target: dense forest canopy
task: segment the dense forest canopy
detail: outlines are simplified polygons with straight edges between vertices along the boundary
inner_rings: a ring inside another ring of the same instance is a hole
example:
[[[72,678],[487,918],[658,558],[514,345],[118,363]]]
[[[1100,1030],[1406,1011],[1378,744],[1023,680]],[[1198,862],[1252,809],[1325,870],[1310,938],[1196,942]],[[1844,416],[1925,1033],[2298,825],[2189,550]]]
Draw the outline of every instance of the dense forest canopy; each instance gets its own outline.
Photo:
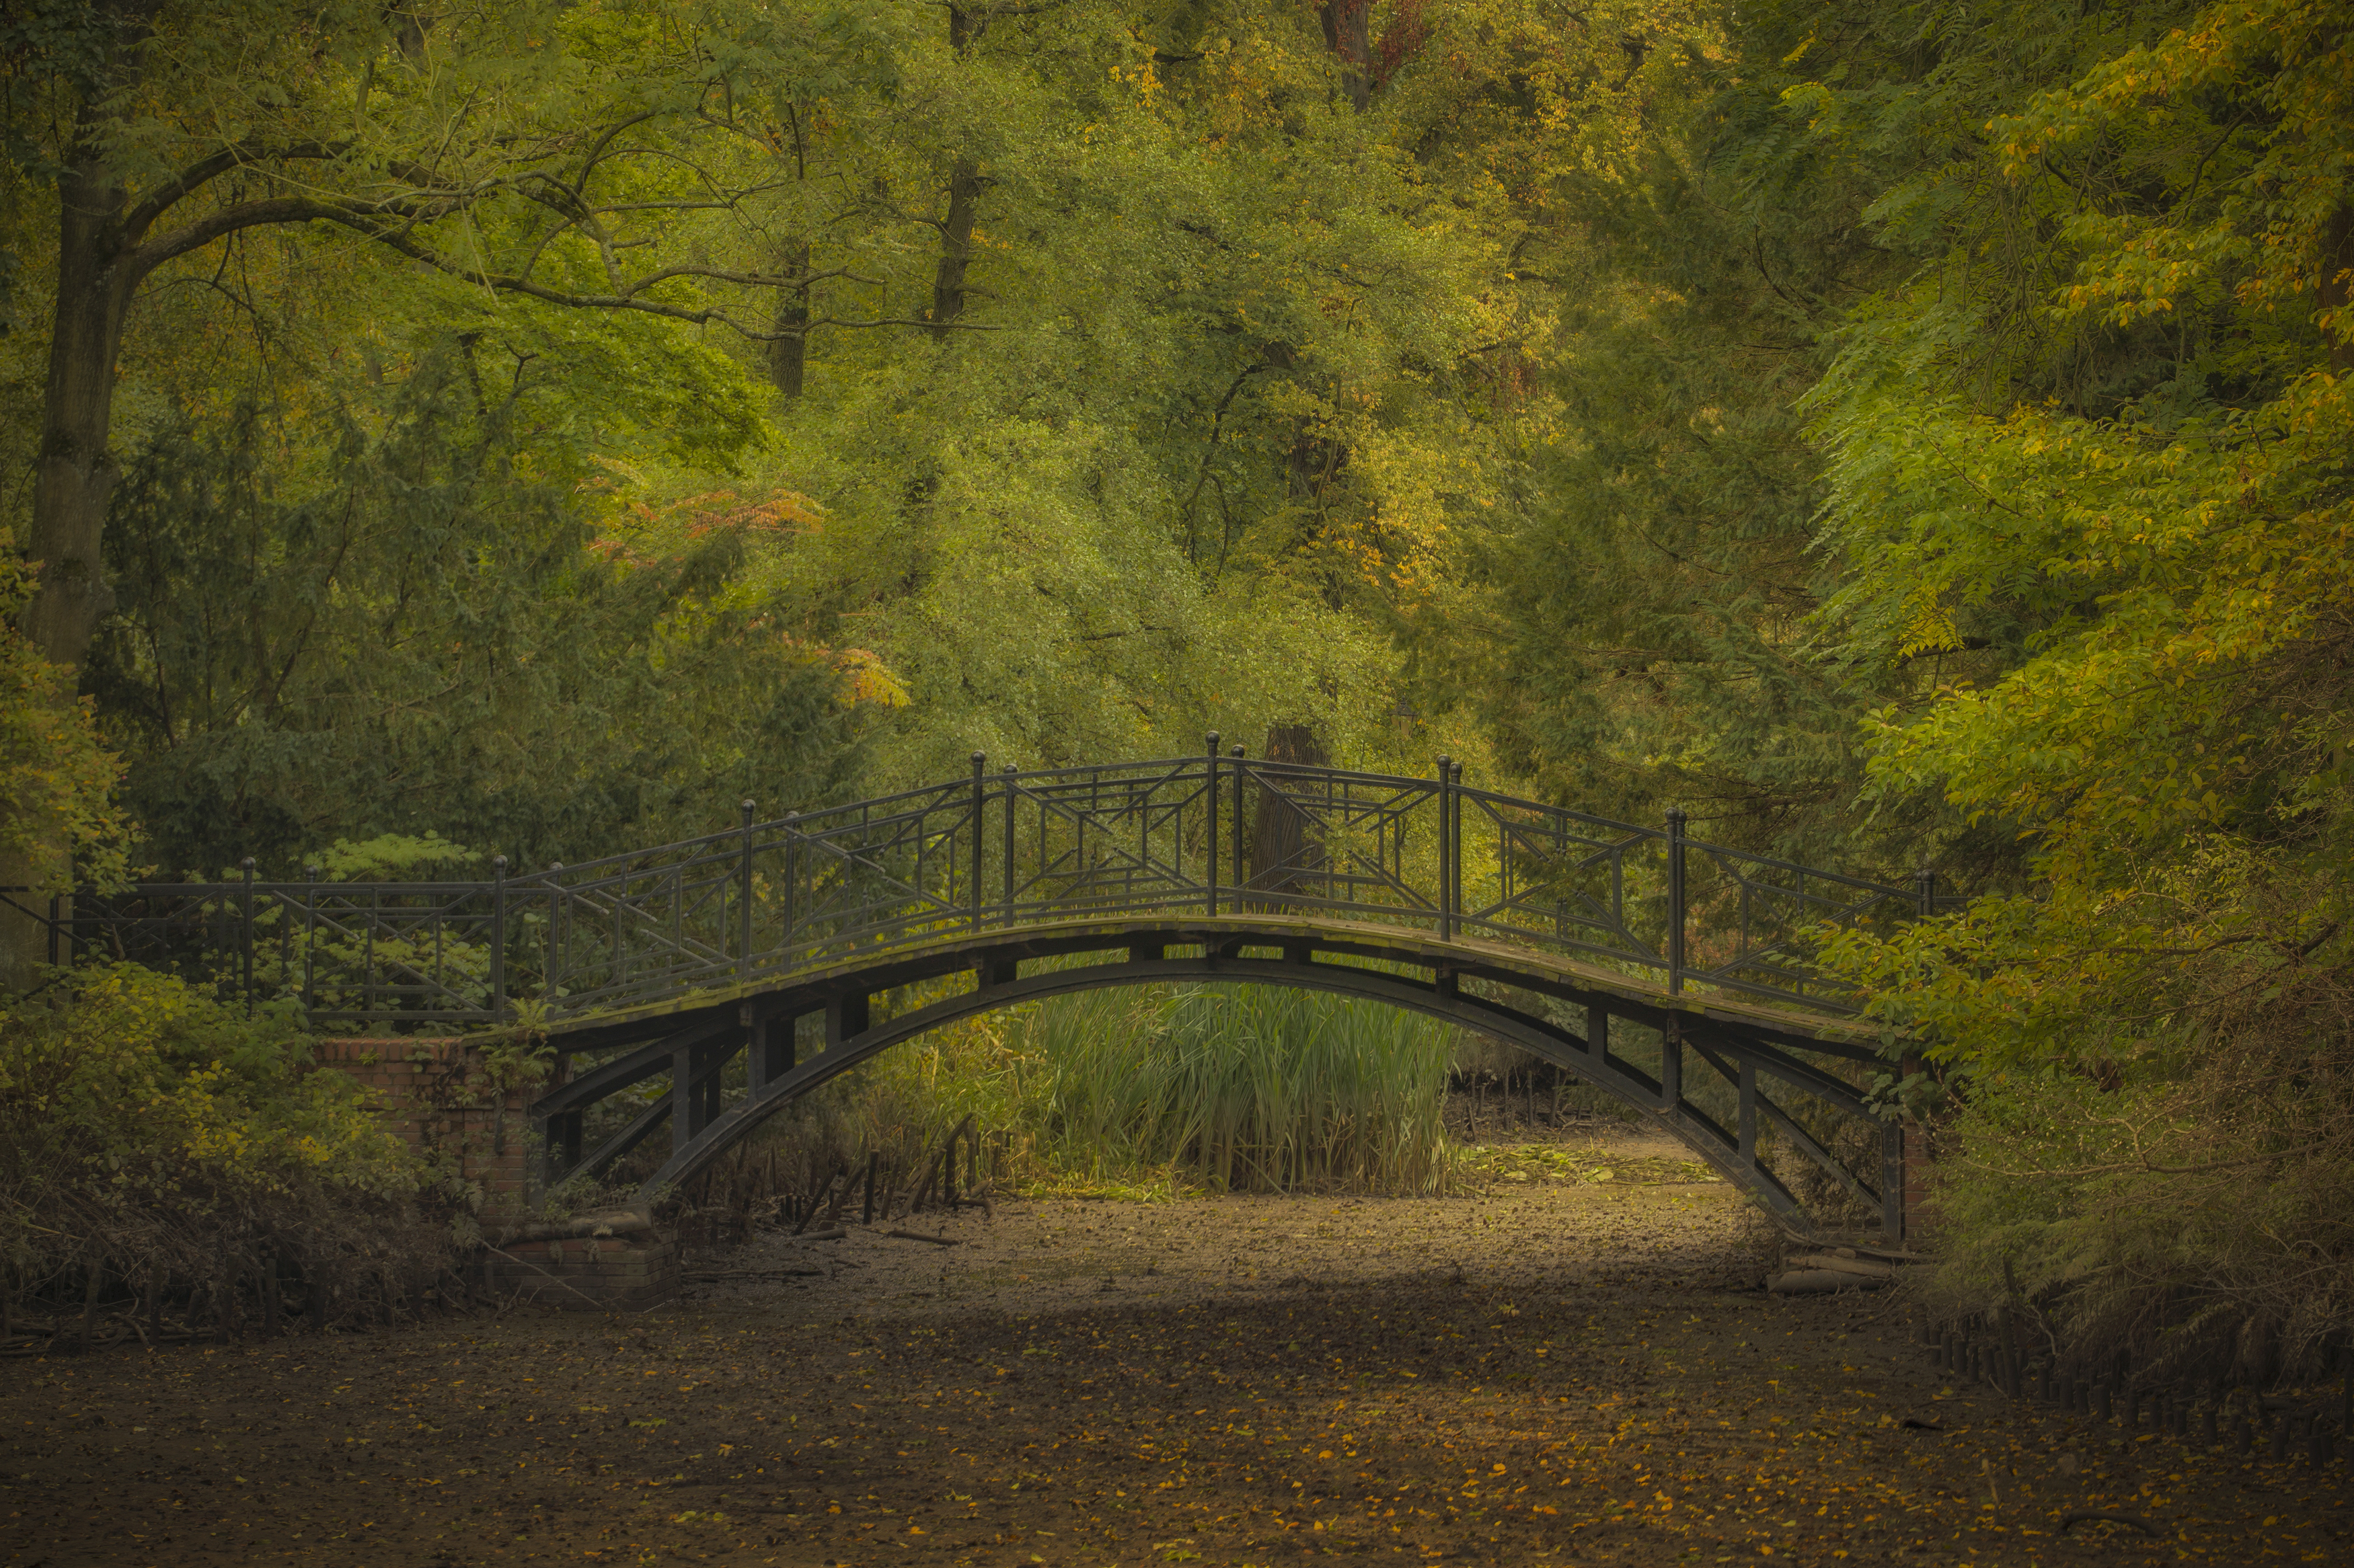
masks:
[[[2158,1184],[2218,1227],[2241,1168],[2267,1170],[2279,1229],[2335,1247],[2347,1139],[2348,370],[2354,367],[2354,46],[2342,8],[2311,0],[1712,5],[1689,0],[947,5],[629,0],[495,5],[36,0],[0,20],[6,165],[0,206],[0,523],[14,544],[0,750],[11,883],[260,861],[270,874],[385,834],[531,865],[719,825],[744,797],[775,811],[954,772],[971,749],[1027,766],[1177,751],[1303,725],[1336,761],[1418,773],[1448,750],[1496,782],[1637,821],[1681,802],[1703,835],[1891,876],[1926,866],[1974,903],[1887,946],[1846,938],[1829,954],[1931,1070],[1905,1079],[1911,1107],[1959,1096],[1975,1171],[2077,1173],[1961,1196],[1988,1290],[2030,1235],[2053,1267],[2188,1278],[2179,1230],[2085,1240]],[[2229,1288],[2263,1295],[2285,1277],[2241,1260]]]

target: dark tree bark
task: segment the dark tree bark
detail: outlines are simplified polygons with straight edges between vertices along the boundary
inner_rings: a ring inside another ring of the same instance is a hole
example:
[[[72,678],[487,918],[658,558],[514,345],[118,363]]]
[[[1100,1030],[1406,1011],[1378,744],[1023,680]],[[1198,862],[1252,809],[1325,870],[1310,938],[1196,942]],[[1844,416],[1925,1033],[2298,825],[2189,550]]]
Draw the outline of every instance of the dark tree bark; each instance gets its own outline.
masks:
[[[949,210],[939,227],[943,245],[937,267],[931,320],[934,335],[945,337],[964,308],[966,274],[981,178],[971,159],[960,157],[954,163],[949,190]]]
[[[771,380],[780,394],[790,399],[798,398],[803,391],[806,361],[808,324],[811,319],[810,247],[805,239],[789,244],[779,267],[782,273],[800,281],[781,293],[775,326],[777,336],[768,344],[768,366]]]
[[[977,199],[981,185],[976,162],[962,154],[953,163],[948,192],[949,201],[946,217],[938,224],[942,245],[937,267],[930,322],[934,336],[944,338],[965,307],[965,283]],[[949,11],[951,50],[961,58],[980,31],[965,10],[951,5]]]
[[[1341,65],[1341,85],[1353,111],[1363,112],[1369,105],[1373,53],[1369,30],[1371,0],[1323,0],[1318,12],[1328,47]],[[1287,495],[1320,517],[1330,490],[1349,460],[1347,445],[1315,433],[1310,421],[1303,417],[1294,422],[1294,439],[1284,458]],[[1276,344],[1266,346],[1268,361],[1288,374],[1294,370],[1296,356],[1288,344]],[[1305,734],[1302,726],[1278,726]],[[1273,747],[1277,731],[1271,731],[1269,744]]]
[[[799,399],[804,389],[809,330],[811,315],[811,245],[806,234],[790,235],[781,248],[779,269],[781,275],[794,281],[782,291],[773,330],[779,334],[767,344],[767,359],[772,383],[786,399]],[[786,105],[786,119],[790,132],[793,178],[805,184],[808,178],[807,105],[795,102]]]
[[[772,327],[739,323],[725,304],[675,302],[649,289],[659,278],[696,277],[739,288],[775,288],[778,278],[694,261],[663,265],[652,278],[625,278],[600,227],[618,212],[643,213],[643,201],[604,210],[580,198],[588,171],[566,164],[566,198],[545,169],[519,172],[504,162],[497,177],[442,176],[435,157],[387,163],[361,192],[335,193],[315,176],[352,150],[340,141],[215,143],[179,172],[133,190],[109,161],[110,110],[135,82],[139,48],[163,0],[89,0],[72,53],[70,87],[79,107],[58,171],[58,281],[27,554],[40,566],[20,624],[28,643],[66,675],[58,700],[73,702],[75,680],[111,602],[102,569],[101,536],[115,470],[109,448],[112,393],[126,319],[138,288],[155,269],[249,228],[329,222],[438,270],[491,290],[571,308],[646,313],[698,326],[716,323],[755,339],[771,340]],[[602,292],[581,292],[439,252],[427,226],[495,198],[528,203],[599,238],[607,273]],[[964,270],[980,179],[971,159],[958,159],[931,319],[885,318],[857,324],[946,328],[963,306]],[[795,238],[799,266],[778,318],[793,328],[769,363],[782,390],[797,390],[805,363],[805,332],[815,323],[806,238]],[[0,981],[21,989],[48,951],[41,921],[0,905]],[[68,847],[62,841],[0,857],[0,887],[48,885],[60,880]],[[411,61],[429,54],[427,21],[415,9],[398,5],[381,14],[389,41]],[[666,111],[632,104],[591,141],[590,168],[614,151],[620,132]],[[189,217],[180,205],[233,177],[247,187]],[[974,30],[961,12],[951,12],[951,38],[960,49]],[[709,200],[700,192],[677,205],[700,210]]]
[[[2324,254],[2318,293],[2321,305],[2327,310],[2342,310],[2354,299],[2354,205],[2341,205],[2331,217],[2323,233]],[[2335,337],[2330,344],[2331,369],[2343,373],[2354,369],[2354,334]]]
[[[27,554],[41,565],[36,590],[25,612],[23,631],[48,660],[71,672],[83,662],[99,621],[112,605],[100,558],[101,534],[117,470],[109,450],[114,372],[128,304],[137,279],[126,255],[131,249],[121,226],[126,194],[84,142],[60,182],[58,285],[37,462],[33,526]]]
[[[1291,896],[1322,896],[1326,890],[1321,874],[1329,863],[1311,814],[1295,802],[1294,796],[1306,797],[1312,788],[1307,781],[1268,782],[1257,789],[1248,888],[1264,895],[1254,906],[1277,911],[1288,907]],[[1303,725],[1275,725],[1268,729],[1265,755],[1267,761],[1329,767],[1329,755],[1310,726]]]
[[[1317,433],[1311,419],[1304,416],[1292,420],[1293,440],[1283,459],[1287,496],[1320,516],[1328,493],[1347,465],[1350,454],[1347,445]],[[1260,345],[1267,363],[1286,374],[1296,376],[1299,359],[1290,344],[1278,342]]]
[[[100,554],[103,524],[117,471],[109,446],[116,364],[129,303],[143,271],[131,256],[137,238],[123,224],[130,194],[101,156],[102,117],[90,100],[121,84],[112,67],[145,30],[155,5],[127,3],[100,12],[116,47],[86,83],[58,185],[59,202],[58,286],[36,467],[32,525],[24,548],[38,568],[19,627],[27,642],[62,673],[55,700],[70,704],[98,623],[113,608]],[[12,992],[27,989],[48,949],[46,927],[15,908],[0,906],[0,983]],[[52,882],[69,852],[62,841],[0,853],[0,886],[31,887]]]
[[[34,593],[23,614],[22,631],[42,655],[71,674],[85,659],[98,623],[112,606],[99,552],[102,525],[117,471],[108,447],[116,365],[129,303],[153,261],[135,253],[154,206],[152,196],[134,215],[127,188],[103,155],[106,114],[94,104],[129,83],[123,63],[147,31],[157,4],[122,0],[97,8],[104,55],[81,83],[70,142],[57,181],[59,202],[58,284],[36,471],[31,536],[25,542],[29,559],[41,564]]]
[[[1324,0],[1319,12],[1328,46],[1342,65],[1341,86],[1354,111],[1362,112],[1368,105],[1370,95],[1370,68],[1373,56],[1369,33],[1370,0]]]

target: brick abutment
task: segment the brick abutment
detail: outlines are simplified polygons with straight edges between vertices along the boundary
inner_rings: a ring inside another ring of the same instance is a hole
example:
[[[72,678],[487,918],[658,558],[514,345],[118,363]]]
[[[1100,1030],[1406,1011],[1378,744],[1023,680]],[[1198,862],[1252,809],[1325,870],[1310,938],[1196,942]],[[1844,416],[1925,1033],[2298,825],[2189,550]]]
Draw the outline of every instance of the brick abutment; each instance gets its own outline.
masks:
[[[534,1099],[547,1085],[509,1082],[479,1044],[465,1037],[342,1037],[315,1042],[313,1065],[345,1074],[370,1093],[387,1126],[412,1148],[478,1193],[474,1214],[482,1236],[461,1262],[485,1294],[570,1310],[636,1309],[667,1299],[679,1287],[679,1255],[675,1238],[656,1225],[644,1207],[554,1216],[542,1213],[545,1195],[537,1187],[531,1110]]]

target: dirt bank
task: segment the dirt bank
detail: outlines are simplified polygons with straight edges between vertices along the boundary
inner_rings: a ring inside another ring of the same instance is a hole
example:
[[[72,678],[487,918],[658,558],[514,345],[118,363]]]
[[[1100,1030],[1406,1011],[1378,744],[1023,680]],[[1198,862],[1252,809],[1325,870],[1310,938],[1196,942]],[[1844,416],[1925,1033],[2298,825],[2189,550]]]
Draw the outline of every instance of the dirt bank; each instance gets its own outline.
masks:
[[[1532,1151],[1485,1197],[1445,1200],[1227,1199],[1154,1204],[1039,1201],[915,1224],[954,1245],[856,1234],[839,1244],[766,1238],[704,1268],[768,1275],[708,1282],[682,1303],[633,1318],[509,1316],[382,1334],[16,1361],[0,1400],[0,1563],[10,1567],[246,1563],[1274,1563],[1338,1554],[1404,1562],[1633,1563],[2347,1561],[2344,1467],[2243,1462],[1941,1384],[1889,1298],[1767,1298],[1724,1187],[1685,1181],[1670,1151],[1619,1140],[1596,1156]]]

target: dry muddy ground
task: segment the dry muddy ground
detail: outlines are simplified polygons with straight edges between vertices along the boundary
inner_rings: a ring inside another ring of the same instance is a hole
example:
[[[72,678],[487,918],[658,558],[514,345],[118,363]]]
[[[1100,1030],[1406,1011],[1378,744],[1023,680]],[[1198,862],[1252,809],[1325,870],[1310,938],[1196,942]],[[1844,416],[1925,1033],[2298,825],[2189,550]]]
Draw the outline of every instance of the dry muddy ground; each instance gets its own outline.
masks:
[[[1723,1185],[1694,1181],[1669,1150],[1613,1135],[1607,1149],[1508,1154],[1486,1195],[1435,1200],[1225,1198],[1160,1204],[1023,1201],[914,1224],[933,1242],[855,1231],[837,1243],[765,1237],[696,1269],[717,1275],[675,1304],[634,1316],[510,1314],[390,1332],[15,1361],[0,1398],[0,1561],[7,1568],[229,1563],[1270,1564],[1332,1557],[1500,1563],[1973,1563],[2350,1562],[2344,1466],[2243,1460],[1940,1382],[1895,1296],[1768,1298],[1752,1227]]]

